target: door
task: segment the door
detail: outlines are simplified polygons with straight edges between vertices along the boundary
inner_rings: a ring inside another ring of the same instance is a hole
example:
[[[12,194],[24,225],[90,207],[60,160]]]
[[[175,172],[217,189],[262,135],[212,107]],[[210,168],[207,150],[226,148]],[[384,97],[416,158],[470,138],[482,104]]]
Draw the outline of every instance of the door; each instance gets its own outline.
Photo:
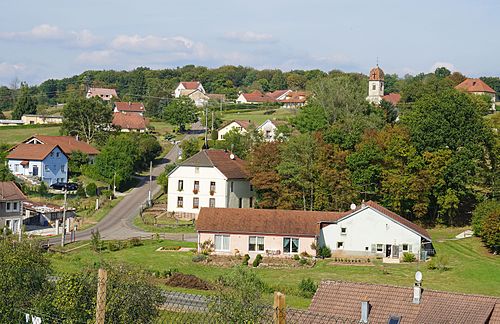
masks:
[[[38,176],[38,167],[39,166],[35,165],[33,167],[33,176]]]
[[[386,246],[386,251],[385,256],[387,257],[391,257],[392,247],[392,245],[388,244]]]

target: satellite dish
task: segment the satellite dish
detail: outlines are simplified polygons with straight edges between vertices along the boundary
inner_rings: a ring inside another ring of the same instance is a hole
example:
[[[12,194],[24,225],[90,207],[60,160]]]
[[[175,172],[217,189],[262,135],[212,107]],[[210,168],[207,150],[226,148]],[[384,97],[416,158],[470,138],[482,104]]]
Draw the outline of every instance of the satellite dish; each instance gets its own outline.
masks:
[[[415,279],[419,284],[422,280],[423,276],[422,277],[422,272],[418,271],[415,274]]]
[[[235,159],[235,155],[231,153],[230,155],[230,159],[234,160]]]
[[[352,203],[350,206],[350,208],[351,210],[355,210],[356,208],[356,204]]]

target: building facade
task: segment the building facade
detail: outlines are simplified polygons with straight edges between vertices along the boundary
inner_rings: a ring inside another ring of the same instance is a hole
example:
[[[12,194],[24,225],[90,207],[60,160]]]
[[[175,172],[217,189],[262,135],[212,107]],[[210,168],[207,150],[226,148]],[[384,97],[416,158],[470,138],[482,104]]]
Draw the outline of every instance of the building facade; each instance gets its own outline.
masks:
[[[25,195],[22,192],[13,181],[6,181],[4,182],[0,182],[0,230],[5,228],[8,229],[14,233],[18,232],[20,230],[22,223],[23,207],[23,203],[26,199]]]
[[[366,100],[374,104],[380,104],[383,96],[384,96],[384,73],[382,69],[377,65],[376,67],[370,70],[368,96]]]

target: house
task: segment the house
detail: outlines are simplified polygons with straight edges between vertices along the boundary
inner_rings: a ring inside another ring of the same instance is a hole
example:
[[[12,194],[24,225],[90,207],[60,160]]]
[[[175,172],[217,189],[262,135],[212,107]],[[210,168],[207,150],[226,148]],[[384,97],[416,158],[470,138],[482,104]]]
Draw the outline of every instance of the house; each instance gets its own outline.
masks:
[[[368,96],[366,100],[373,104],[378,105],[384,100],[390,102],[395,106],[400,100],[402,95],[395,93],[390,93],[385,96],[384,91],[385,80],[384,82],[385,75],[383,70],[378,65],[370,70]]]
[[[140,102],[115,102],[113,112],[116,113],[121,112],[132,113],[136,113],[141,115],[142,116],[144,115],[145,109],[144,104]]]
[[[14,233],[19,231],[21,227],[23,211],[23,207],[22,202],[26,200],[26,197],[13,181],[4,181],[0,183],[0,229],[6,228],[10,229]]]
[[[313,242],[319,246],[328,246],[331,250],[333,255],[342,256],[356,256],[383,257],[385,262],[398,262],[405,252],[412,253],[419,259],[423,259],[427,256],[423,252],[432,252],[432,242],[428,234],[424,229],[379,205],[371,201],[347,212],[329,212],[252,209],[238,211],[231,209],[227,210],[219,208],[202,209],[198,217],[197,226],[200,242],[210,238],[223,241],[224,250],[215,250],[216,253],[233,253],[235,249],[244,254],[249,251],[259,252],[280,256],[286,256],[296,253],[306,252],[314,255],[315,251],[310,246]],[[255,251],[250,246],[256,236],[263,246]],[[289,240],[284,238],[290,238],[293,249],[289,248]],[[224,235],[224,237],[214,237]]]
[[[185,90],[191,90],[191,92],[195,90],[199,90],[201,93],[205,94],[205,90],[202,85],[201,82],[195,81],[191,81],[193,82],[180,82],[179,84],[174,91],[174,96],[175,98],[179,98],[180,96],[185,95],[185,91],[183,95],[182,91]]]
[[[148,121],[143,115],[139,113],[122,111],[123,112],[117,112],[113,113],[112,125],[116,128],[120,129],[121,132],[138,132],[142,133],[147,131]]]
[[[115,89],[101,88],[89,88],[87,92],[86,97],[88,99],[94,97],[98,97],[102,99],[102,100],[109,101],[113,98],[117,99],[118,98],[117,93]]]
[[[251,121],[249,120],[233,120],[218,130],[218,140],[223,140],[225,135],[232,130],[237,130],[240,134],[244,134],[247,133],[251,125],[253,125]]]
[[[198,89],[194,89],[196,90],[181,90],[180,92],[180,96],[186,96],[190,98],[194,103],[196,107],[202,107],[206,105],[210,99],[208,95]]]
[[[244,208],[252,208],[254,203],[254,198],[255,194],[251,185],[248,179],[248,175],[245,169],[245,162],[233,154],[222,150],[203,150],[182,162],[172,171],[168,174],[168,198],[167,211],[195,217],[199,212],[201,207]]]
[[[38,115],[32,115],[26,114],[21,117],[21,119],[25,125],[42,124],[62,124],[63,120],[63,116]]]
[[[392,93],[382,96],[382,100],[386,101],[390,103],[394,106],[395,106],[399,103],[401,99],[401,95],[398,93]]]
[[[257,90],[254,91],[250,93],[241,93],[236,100],[236,104],[237,103],[243,104],[241,103],[251,104],[272,103],[277,101],[275,99]]]
[[[209,240],[215,244],[215,254],[227,255],[242,254],[249,254],[252,258],[259,254],[273,256],[290,256],[300,253],[305,252],[311,255],[316,255],[311,245],[316,242],[319,231],[319,222],[338,214],[338,218],[346,213],[293,210],[253,209],[213,208],[202,208],[198,216],[196,227],[198,235],[198,244]]]
[[[286,94],[286,95],[284,99],[280,99],[279,102],[282,103],[284,108],[299,108],[304,106],[307,102],[307,98],[309,97],[309,93],[308,93],[304,91],[291,91]]]
[[[89,144],[84,141],[80,141],[78,137],[66,136],[34,135],[22,142],[28,144],[43,144],[56,145],[60,147],[63,151],[66,156],[70,157],[72,153],[77,151],[81,152],[85,154],[89,157],[89,163],[92,164],[96,157],[100,152],[95,148]]]
[[[455,87],[455,89],[467,92],[467,93],[479,95],[485,95],[491,98],[491,110],[494,111],[496,110],[495,104],[496,100],[496,93],[494,89],[493,89],[480,79],[468,78],[462,82]]]
[[[285,100],[288,95],[294,91],[291,90],[276,90],[272,92],[267,92],[266,95],[267,96],[277,101]]]
[[[272,121],[268,119],[256,128],[257,131],[261,133],[265,141],[267,141],[271,142],[275,140],[279,134],[277,134],[277,128],[279,125],[283,125],[287,123],[283,121]]]
[[[54,144],[31,144],[21,143],[10,149],[6,159],[10,170],[14,175],[26,178],[35,178],[45,182],[48,186],[54,183],[63,183],[68,181],[68,157],[58,145]]]
[[[62,222],[63,219],[64,207],[53,204],[29,201],[23,201],[23,207],[24,211],[23,224],[28,225],[46,226],[50,226],[54,227],[56,225],[56,221]],[[66,218],[71,218],[75,216],[75,208],[68,207],[66,210]]]
[[[0,127],[3,126],[17,126],[22,125],[25,123],[21,120],[17,120],[5,119],[0,119]]]
[[[500,323],[500,298],[494,297],[423,289],[419,280],[411,287],[402,287],[369,283],[334,281],[322,281],[318,288],[309,307],[309,311],[314,314],[324,316],[317,316],[308,323],[325,323],[320,320],[328,316],[334,316],[340,319],[345,323],[377,323],[402,324],[413,323],[417,324],[424,323],[452,323],[485,324]]]

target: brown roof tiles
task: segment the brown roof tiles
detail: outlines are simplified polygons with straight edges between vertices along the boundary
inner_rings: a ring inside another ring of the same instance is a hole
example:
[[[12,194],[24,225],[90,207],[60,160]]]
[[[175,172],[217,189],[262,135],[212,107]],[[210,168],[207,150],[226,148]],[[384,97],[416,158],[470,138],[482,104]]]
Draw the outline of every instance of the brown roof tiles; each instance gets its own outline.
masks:
[[[99,151],[91,145],[83,141],[78,140],[71,136],[58,136],[38,135],[34,135],[23,142],[26,143],[30,141],[35,138],[44,143],[45,144],[58,145],[62,150],[65,154],[69,156],[72,152],[79,151],[86,154],[91,155],[95,155],[99,154]]]
[[[455,88],[459,90],[463,90],[467,92],[475,92],[496,93],[494,89],[493,89],[480,79],[468,78],[461,83],[456,86]]]
[[[119,128],[124,129],[145,130],[147,127],[147,122],[145,118],[138,113],[130,112],[131,113],[123,112],[117,112],[113,114],[112,125]]]
[[[254,91],[250,93],[244,93],[242,94],[246,101],[249,102],[273,102],[277,101],[273,98],[269,96],[264,94],[257,90]]]
[[[188,90],[194,90],[198,88],[200,84],[201,83],[197,81],[194,81],[190,82],[181,82],[181,83],[187,91]]]
[[[58,146],[54,144],[29,144],[21,143],[12,148],[7,156],[7,159],[16,160],[33,160],[42,161]]]
[[[102,96],[107,96],[118,97],[115,89],[103,88],[90,88],[88,91],[89,95],[92,97],[97,96],[101,97]]]
[[[383,81],[385,76],[383,70],[377,65],[376,67],[371,69],[370,71],[369,80],[372,81]]]
[[[392,93],[385,95],[381,98],[384,100],[388,102],[389,102],[394,105],[394,106],[398,104],[401,99],[401,95],[398,93]]]
[[[245,161],[244,161],[235,155],[233,160],[230,156],[232,154],[223,150],[203,150],[181,163],[182,166],[209,167],[215,167],[225,175],[229,179],[244,179],[248,178],[245,168]]]
[[[26,200],[26,197],[13,181],[3,181],[1,182],[0,183],[0,201],[22,201]]]
[[[115,102],[115,107],[118,111],[135,112],[144,112],[145,110],[143,103],[139,102]]]

